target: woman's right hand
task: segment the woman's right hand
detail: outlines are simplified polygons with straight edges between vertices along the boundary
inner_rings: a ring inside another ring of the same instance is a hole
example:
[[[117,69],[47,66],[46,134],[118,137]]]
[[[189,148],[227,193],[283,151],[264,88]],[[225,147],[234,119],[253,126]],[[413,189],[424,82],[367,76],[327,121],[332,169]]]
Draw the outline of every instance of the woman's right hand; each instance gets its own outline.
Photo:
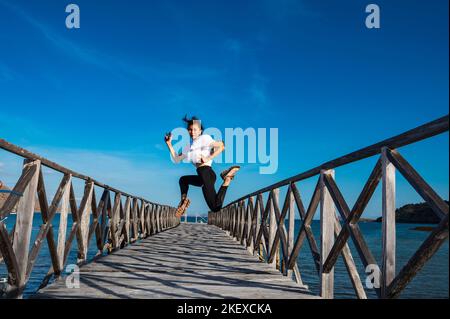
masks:
[[[164,137],[166,144],[171,144],[172,139],[172,135],[169,131],[169,133],[166,133],[165,137]]]

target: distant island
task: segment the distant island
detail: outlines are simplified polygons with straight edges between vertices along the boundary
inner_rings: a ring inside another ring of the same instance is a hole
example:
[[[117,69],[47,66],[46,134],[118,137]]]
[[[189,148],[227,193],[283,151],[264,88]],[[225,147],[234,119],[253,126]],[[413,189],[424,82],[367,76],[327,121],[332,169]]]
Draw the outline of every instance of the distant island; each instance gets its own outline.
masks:
[[[408,204],[396,209],[396,222],[401,223],[406,223],[429,224],[436,224],[440,222],[439,217],[435,214],[431,208],[428,203],[424,202],[422,203],[412,204]],[[380,217],[375,220],[377,222],[382,222],[382,217]],[[450,201],[444,201],[448,204]]]
[[[11,194],[7,192],[0,192],[0,206],[1,208],[9,196]],[[10,191],[12,190],[1,181],[0,182],[0,190],[6,191]],[[36,195],[35,208],[35,212],[39,212],[41,211],[40,207],[39,202]],[[14,208],[11,213],[16,213],[17,205]]]

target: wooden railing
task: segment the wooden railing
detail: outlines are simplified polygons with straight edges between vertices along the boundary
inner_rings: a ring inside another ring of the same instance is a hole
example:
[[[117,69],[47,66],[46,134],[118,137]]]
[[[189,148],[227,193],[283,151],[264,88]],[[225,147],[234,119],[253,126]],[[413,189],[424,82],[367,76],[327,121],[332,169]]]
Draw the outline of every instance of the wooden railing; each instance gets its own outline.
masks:
[[[285,275],[293,275],[298,282],[302,283],[300,271],[297,265],[297,259],[306,237],[310,248],[320,283],[320,295],[325,298],[334,298],[334,269],[338,256],[342,256],[357,298],[367,298],[347,241],[351,237],[364,267],[374,270],[374,288],[379,298],[396,298],[448,237],[448,220],[449,206],[402,156],[397,148],[449,131],[449,115],[443,117],[404,133],[328,162],[312,169],[242,197],[226,206],[218,212],[209,212],[208,223],[220,227],[264,261],[277,268]],[[400,172],[422,198],[429,204],[433,211],[439,217],[440,222],[397,275],[396,273],[395,175],[396,170]],[[351,209],[346,202],[335,180],[334,168],[376,155],[380,155],[358,198]],[[382,185],[382,263],[379,267],[362,234],[358,222],[381,179]],[[319,176],[309,206],[305,208],[296,183],[314,176]],[[320,248],[318,246],[311,227],[312,220],[320,203]],[[294,225],[295,206],[303,223],[294,242]],[[287,190],[283,205],[280,211],[279,198],[279,188],[287,185]],[[263,193],[269,193],[264,206]],[[342,220],[342,225],[336,213],[336,208]],[[285,220],[289,212],[288,222]]]
[[[25,158],[21,175],[9,196],[0,210],[0,263],[5,262],[8,273],[8,281],[0,296],[11,298],[21,296],[29,279],[43,242],[47,240],[52,265],[43,279],[41,287],[45,287],[51,278],[61,276],[72,248],[72,242],[76,238],[78,251],[77,264],[80,265],[87,262],[89,244],[94,236],[98,256],[121,248],[138,240],[179,225],[180,220],[175,215],[175,208],[151,202],[143,198],[131,195],[101,183],[89,177],[77,173],[21,148],[0,139],[0,148]],[[48,167],[64,174],[51,203],[48,203],[42,166]],[[30,244],[35,206],[36,195],[41,209],[42,224],[31,248]],[[81,201],[78,206],[72,182],[76,178],[86,181]],[[15,226],[9,233],[3,221],[15,209],[17,214]],[[55,241],[52,221],[58,210],[60,214],[57,242]],[[67,222],[70,214],[73,223],[67,237]],[[98,200],[95,194],[95,186],[99,187],[102,194]]]

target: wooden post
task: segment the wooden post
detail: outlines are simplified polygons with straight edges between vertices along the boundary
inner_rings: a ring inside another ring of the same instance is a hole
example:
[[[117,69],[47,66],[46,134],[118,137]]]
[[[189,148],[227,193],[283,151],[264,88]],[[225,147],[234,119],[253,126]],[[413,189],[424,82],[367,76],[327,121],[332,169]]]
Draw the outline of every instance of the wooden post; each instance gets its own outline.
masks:
[[[269,246],[267,252],[269,253],[273,249],[272,247],[274,244],[275,235],[277,230],[277,223],[273,201],[274,201],[278,202],[278,198],[279,190],[275,188],[272,192],[273,196],[271,196],[271,198],[270,203],[268,203],[270,211],[269,212]],[[274,258],[272,262],[268,264],[270,265],[270,266],[276,269],[277,267],[277,258]],[[279,255],[278,248],[275,252],[275,256]]]
[[[157,232],[158,234],[161,230],[161,218],[160,218],[162,207],[160,204],[158,207],[158,209],[156,213],[156,226]]]
[[[231,238],[233,236],[234,218],[233,209],[233,205],[228,207],[228,215],[229,221],[228,219],[229,229],[229,234]]]
[[[161,208],[161,205],[157,205],[155,212],[155,233],[159,233],[160,232],[160,228],[159,221],[160,220],[159,216]]]
[[[165,210],[164,217],[164,229],[166,230],[168,227],[168,220],[169,212],[169,208],[167,205]]]
[[[233,205],[233,217],[234,221],[233,232],[233,238],[236,240],[238,240],[239,232],[239,203],[237,203]]]
[[[133,231],[132,242],[136,241],[138,238],[138,200],[137,198],[133,198],[132,213],[132,227]]]
[[[150,235],[154,235],[155,233],[155,217],[156,205],[152,204],[151,203],[150,216],[150,220],[151,230]]]
[[[237,242],[239,239],[240,219],[240,204],[239,202],[234,205],[234,215],[235,220],[234,233],[234,238]]]
[[[256,212],[255,210],[257,205],[253,205],[253,197],[250,197],[249,202],[250,209],[249,220],[249,247],[249,251],[253,256],[255,253],[255,249],[254,244],[256,237],[256,215],[255,217]]]
[[[232,206],[231,206],[227,208],[228,227],[229,235],[232,236],[233,222],[233,210]]]
[[[99,233],[95,233],[100,235],[100,241],[98,237],[97,240],[97,244],[101,244],[101,247],[99,247],[101,253],[102,253],[105,247],[109,247],[109,243],[107,241],[110,225],[110,219],[107,223],[107,217],[111,218],[111,203],[110,192],[106,189],[104,189],[104,191],[102,195],[101,201],[103,201],[103,208],[101,211],[101,225],[99,229]]]
[[[67,222],[69,207],[70,192],[71,182],[71,176],[69,173],[69,179],[66,185],[65,184],[64,192],[63,196],[61,200],[61,206],[58,235],[57,252],[58,259],[59,269],[63,270],[64,264],[64,254],[66,238],[67,226]]]
[[[395,203],[395,167],[389,160],[387,156],[387,147],[382,149],[382,227],[382,267],[381,271],[382,275],[381,282],[381,297],[386,298],[388,294],[388,288],[390,284],[395,277],[395,263],[396,241]]]
[[[353,258],[349,247],[346,242],[342,250],[342,256],[344,261],[345,267],[346,267],[355,292],[358,299],[367,299],[365,291],[361,281]],[[335,226],[335,235],[336,237],[341,233],[342,229],[339,220],[336,215]]]
[[[241,222],[240,237],[240,242],[245,245],[246,235],[246,215],[247,211],[245,206],[245,202],[243,199],[241,202],[241,217],[240,224]]]
[[[164,231],[164,217],[166,209],[166,206],[162,206],[162,208],[160,214],[160,231]]]
[[[20,198],[17,208],[16,223],[14,233],[13,250],[15,254],[17,262],[19,276],[18,285],[19,290],[22,290],[25,284],[26,273],[27,269],[28,257],[34,212],[37,190],[39,173],[41,168],[41,162],[38,160],[34,161],[24,160],[23,170],[25,170],[29,167],[35,166],[33,176],[23,192],[22,198]]]
[[[146,205],[145,201],[142,199],[141,198],[140,216],[140,227],[141,231],[140,238],[144,238],[146,235],[145,219]]]
[[[288,226],[289,228],[287,234],[287,252],[288,256],[290,256],[292,252],[294,245],[294,239],[295,217],[295,200],[293,192],[291,192],[293,191],[289,192],[289,213]],[[288,277],[292,277],[293,273],[291,269],[287,269],[289,268],[285,264],[286,274]],[[286,259],[289,260],[289,258]]]
[[[253,247],[252,232],[252,222],[253,206],[252,202],[253,202],[252,198],[250,197],[247,203],[247,223],[246,242],[246,247],[250,254],[251,253],[252,255],[253,251]]]
[[[231,235],[232,228],[233,222],[233,216],[231,212],[232,212],[232,208],[230,207],[228,207],[227,210],[227,219],[228,235],[232,236]]]
[[[242,211],[241,206],[241,202],[238,202],[236,207],[237,219],[237,225],[236,240],[239,241],[240,241],[241,235],[241,223],[242,225],[241,219]]]
[[[229,213],[229,207],[228,207],[224,209],[223,208],[224,224],[224,230],[227,235],[229,235],[229,229],[228,225],[229,226],[228,222],[229,220],[229,216],[228,211]],[[208,216],[209,218],[209,215]]]
[[[323,273],[323,266],[332,248],[334,241],[335,212],[335,207],[331,196],[324,182],[324,175],[329,173],[334,179],[334,170],[322,170],[320,174],[320,210],[321,232],[321,251],[320,258],[321,256],[320,279],[320,285],[321,297],[328,299],[334,299],[334,267],[327,273]]]
[[[260,206],[260,202],[258,199],[258,197],[259,195],[256,196],[255,205],[256,222],[255,229],[255,236],[256,236],[255,240],[256,240],[261,228],[261,219]],[[258,254],[260,257],[261,259],[262,252],[261,247],[262,243],[260,243],[259,247],[255,247],[254,254]]]
[[[110,226],[111,237],[113,249],[119,248],[118,247],[118,241],[119,239],[118,228],[120,217],[120,197],[121,197],[120,193],[115,193],[114,203],[112,211],[112,216]]]
[[[167,224],[168,212],[168,208],[169,207],[165,206],[163,218],[163,230],[166,230],[167,228]]]
[[[239,236],[240,222],[240,208],[239,203],[236,203],[234,208],[235,210],[235,234],[234,236],[236,240],[239,240]]]
[[[82,248],[79,254],[78,261],[86,261],[87,257],[88,248],[89,242],[88,243],[89,232],[90,216],[92,209],[92,195],[94,191],[94,183],[90,181],[86,181],[85,190],[83,198],[80,206],[78,215],[80,220],[80,232],[81,236]]]
[[[146,235],[147,237],[151,235],[151,204],[147,203],[146,204],[145,216],[146,230]],[[172,218],[173,220],[173,217]]]
[[[242,220],[242,201],[240,201],[237,206],[238,216],[238,221],[237,238],[240,243],[242,236],[242,227],[243,229]]]

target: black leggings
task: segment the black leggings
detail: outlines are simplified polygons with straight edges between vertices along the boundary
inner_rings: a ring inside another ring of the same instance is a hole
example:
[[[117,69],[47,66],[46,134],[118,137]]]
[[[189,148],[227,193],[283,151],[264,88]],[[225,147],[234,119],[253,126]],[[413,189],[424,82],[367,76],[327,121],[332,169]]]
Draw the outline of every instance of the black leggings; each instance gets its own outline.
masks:
[[[219,211],[222,207],[225,195],[227,190],[227,186],[221,186],[218,192],[216,193],[214,184],[216,180],[216,174],[210,166],[202,166],[197,168],[197,175],[189,175],[183,176],[179,179],[179,183],[182,196],[187,194],[190,185],[202,187],[203,194],[207,204],[211,211],[215,212]]]

